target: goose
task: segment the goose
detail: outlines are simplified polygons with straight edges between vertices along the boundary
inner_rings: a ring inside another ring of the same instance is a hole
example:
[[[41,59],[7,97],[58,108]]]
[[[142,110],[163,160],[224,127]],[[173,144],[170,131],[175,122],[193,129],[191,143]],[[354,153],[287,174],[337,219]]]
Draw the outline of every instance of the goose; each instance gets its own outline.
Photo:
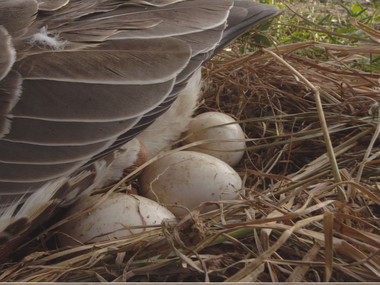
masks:
[[[81,195],[122,174],[123,158],[130,156],[137,139],[145,146],[149,155],[153,155],[160,147],[176,139],[185,128],[193,113],[201,86],[200,66],[238,36],[250,28],[278,14],[278,9],[274,6],[249,1],[219,0],[1,0],[0,5],[0,257],[6,256],[34,229],[54,214],[58,208],[70,205]]]

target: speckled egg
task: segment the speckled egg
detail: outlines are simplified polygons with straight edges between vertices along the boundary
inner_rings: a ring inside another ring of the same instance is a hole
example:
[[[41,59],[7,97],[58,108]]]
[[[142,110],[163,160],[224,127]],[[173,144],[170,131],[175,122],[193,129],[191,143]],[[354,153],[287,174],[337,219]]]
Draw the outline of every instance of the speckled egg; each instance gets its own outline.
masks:
[[[130,228],[133,227],[156,225],[160,225],[164,219],[175,219],[175,216],[167,209],[160,205],[156,202],[140,196],[121,193],[112,193],[109,197],[94,209],[85,213],[76,219],[69,221],[60,228],[60,231],[83,243],[103,241],[139,233],[150,230],[152,228]],[[69,216],[74,213],[78,212],[94,204],[100,197],[100,195],[96,195],[79,200],[71,210],[66,214]],[[78,244],[72,239],[68,238],[61,234],[61,245],[71,245]]]
[[[203,202],[210,201],[232,200],[239,198],[239,192],[242,186],[242,180],[236,171],[224,162],[214,157],[207,154],[191,151],[180,151],[168,155],[151,164],[145,168],[141,176],[141,188],[144,196],[157,201],[166,207],[177,216],[185,215],[189,210],[193,209]]]

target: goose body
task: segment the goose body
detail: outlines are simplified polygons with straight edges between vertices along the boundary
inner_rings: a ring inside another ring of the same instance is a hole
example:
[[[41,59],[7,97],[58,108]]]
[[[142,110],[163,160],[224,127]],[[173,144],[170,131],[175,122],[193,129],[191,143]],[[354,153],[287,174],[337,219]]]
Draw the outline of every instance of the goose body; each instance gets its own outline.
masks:
[[[57,207],[70,203],[81,193],[88,191],[99,184],[99,174],[111,165],[119,148],[138,135],[149,144],[149,131],[157,138],[160,134],[159,127],[161,123],[151,124],[166,112],[181,93],[199,92],[199,67],[221,48],[250,27],[276,15],[276,7],[250,2],[225,0],[4,0],[0,4],[0,256],[8,253],[10,248],[31,229],[53,214]],[[187,112],[173,112],[166,120],[171,123],[177,113],[189,118],[196,102],[183,96]],[[140,133],[150,125],[150,130]],[[179,125],[177,133],[184,127]]]

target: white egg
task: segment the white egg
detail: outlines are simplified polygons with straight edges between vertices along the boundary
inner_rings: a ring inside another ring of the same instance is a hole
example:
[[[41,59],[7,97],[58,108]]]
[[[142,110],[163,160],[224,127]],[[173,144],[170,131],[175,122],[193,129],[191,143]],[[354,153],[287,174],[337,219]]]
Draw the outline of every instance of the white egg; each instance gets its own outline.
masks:
[[[61,227],[60,231],[78,240],[83,243],[102,241],[125,236],[151,230],[153,228],[146,228],[132,229],[129,227],[156,225],[160,225],[164,219],[175,219],[175,216],[167,209],[160,205],[156,202],[140,196],[121,193],[112,193],[108,198],[95,208],[89,212],[84,214],[77,218],[68,222]],[[69,210],[67,216],[78,212],[94,204],[100,197],[100,195],[94,195],[85,199],[81,199],[74,207]],[[75,245],[77,243],[61,234],[60,239],[61,245]]]
[[[246,145],[244,140],[245,136],[243,131],[239,124],[231,117],[225,114],[217,112],[207,112],[199,115],[192,119],[188,126],[188,130],[185,134],[185,136],[192,134],[185,141],[185,143],[190,143],[202,140],[212,139],[219,140],[219,142],[203,144],[188,149],[191,150],[201,152],[214,156],[233,166],[237,165],[243,156]],[[235,140],[228,142],[222,141],[224,140]],[[211,128],[210,127],[221,125],[223,126]]]
[[[181,216],[189,212],[185,208],[192,210],[202,202],[228,200],[238,199],[242,185],[242,181],[240,177],[233,168],[224,162],[212,156],[202,153],[190,151],[180,151],[168,155],[151,164],[145,168],[140,178],[141,182],[141,189],[144,196],[157,201],[169,209],[177,216]]]

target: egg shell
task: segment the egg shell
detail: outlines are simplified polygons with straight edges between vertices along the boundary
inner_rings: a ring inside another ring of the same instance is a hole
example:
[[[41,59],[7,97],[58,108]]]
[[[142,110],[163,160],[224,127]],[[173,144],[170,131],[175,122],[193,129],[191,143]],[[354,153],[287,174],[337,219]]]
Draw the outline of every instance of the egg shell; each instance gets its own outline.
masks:
[[[178,217],[188,213],[185,208],[176,206],[181,205],[191,210],[198,206],[201,202],[228,200],[238,199],[242,185],[242,181],[240,177],[233,168],[224,162],[212,156],[202,153],[190,151],[180,151],[168,155],[151,164],[145,168],[140,178],[142,191],[144,196],[157,201],[166,207]]]
[[[244,155],[244,150],[246,146],[244,132],[238,123],[231,117],[225,114],[217,112],[207,112],[199,115],[192,119],[188,126],[188,130],[184,135],[189,137],[185,139],[185,143],[190,143],[202,140],[213,139],[221,141],[219,142],[203,144],[187,149],[204,153],[217,157],[232,166],[237,165]],[[236,124],[231,124],[218,127],[210,128],[211,127],[231,123],[235,123]],[[235,140],[237,141],[224,142],[222,140]]]
[[[151,230],[151,228],[131,229],[127,227],[139,226],[159,225],[166,219],[175,219],[175,216],[167,209],[155,202],[144,197],[140,196],[121,193],[112,193],[109,197],[94,209],[85,213],[76,219],[69,221],[60,228],[60,231],[67,234],[83,243],[103,241]],[[81,199],[74,207],[69,210],[68,215],[78,212],[94,204],[100,197],[100,195],[94,195],[85,199]],[[78,244],[77,243],[61,234],[60,236],[60,242],[62,246]]]

